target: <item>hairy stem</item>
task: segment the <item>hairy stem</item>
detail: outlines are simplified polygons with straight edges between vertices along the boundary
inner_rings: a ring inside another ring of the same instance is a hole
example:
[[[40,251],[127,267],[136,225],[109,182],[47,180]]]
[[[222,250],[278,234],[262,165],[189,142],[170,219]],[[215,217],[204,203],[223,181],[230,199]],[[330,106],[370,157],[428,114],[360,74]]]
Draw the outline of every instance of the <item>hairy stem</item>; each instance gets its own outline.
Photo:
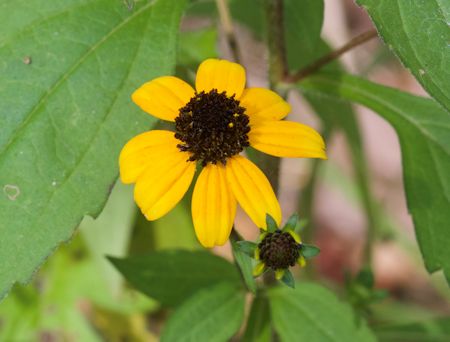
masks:
[[[288,72],[284,33],[283,12],[283,0],[265,0],[265,5],[267,25],[268,29],[267,33],[269,54],[270,70],[270,81],[272,86],[278,84]]]
[[[288,83],[294,83],[299,81],[316,72],[326,65],[338,58],[345,53],[362,44],[376,37],[377,37],[377,31],[374,29],[363,33],[355,37],[346,44],[340,48],[331,52],[328,54],[318,59],[314,62],[308,66],[294,74],[290,75],[285,74],[284,81]]]

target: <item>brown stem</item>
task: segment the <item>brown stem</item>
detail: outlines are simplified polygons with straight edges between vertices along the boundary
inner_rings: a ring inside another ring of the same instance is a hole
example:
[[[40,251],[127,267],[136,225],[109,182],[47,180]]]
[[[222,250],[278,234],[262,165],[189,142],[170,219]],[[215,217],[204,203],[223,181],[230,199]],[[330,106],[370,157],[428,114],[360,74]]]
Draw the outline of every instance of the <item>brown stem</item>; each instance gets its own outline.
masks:
[[[239,62],[241,56],[237,42],[236,35],[235,35],[233,23],[231,18],[230,11],[228,5],[227,0],[216,0],[216,5],[218,10],[220,21],[224,31],[227,42],[232,54],[233,59],[235,62]]]
[[[358,46],[372,39],[373,38],[377,37],[377,31],[373,29],[355,37],[346,44],[340,48],[331,52],[328,54],[320,58],[308,66],[303,69],[292,75],[285,75],[284,81],[288,83],[294,83],[316,72],[326,65],[338,58],[345,53]]]

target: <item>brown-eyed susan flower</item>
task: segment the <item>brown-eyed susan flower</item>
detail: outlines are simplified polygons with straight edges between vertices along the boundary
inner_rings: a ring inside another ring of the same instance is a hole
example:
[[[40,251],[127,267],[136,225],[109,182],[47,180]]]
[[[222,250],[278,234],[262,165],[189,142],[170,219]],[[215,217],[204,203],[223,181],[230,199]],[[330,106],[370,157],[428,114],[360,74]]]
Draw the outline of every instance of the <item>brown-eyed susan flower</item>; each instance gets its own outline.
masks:
[[[290,287],[294,287],[295,283],[289,268],[298,264],[303,268],[306,264],[306,260],[315,256],[321,251],[315,246],[302,243],[299,233],[301,227],[296,214],[293,214],[289,219],[283,228],[279,230],[278,225],[269,214],[266,218],[266,230],[262,230],[257,242],[245,241],[239,241],[237,244],[239,249],[243,252],[256,260],[256,263],[253,269],[253,276],[258,277],[266,271],[271,269],[275,274],[275,278],[281,281]]]
[[[246,79],[245,70],[241,65],[224,60],[207,59],[198,67],[195,83],[195,89],[181,79],[171,76],[159,77],[143,85],[133,93],[132,100],[144,111],[160,119],[176,123],[174,131],[154,130],[136,136],[127,143],[121,152],[119,161],[121,178],[124,183],[135,183],[134,198],[146,218],[152,220],[162,217],[178,203],[189,188],[198,165],[201,170],[194,188],[192,200],[192,215],[196,234],[201,244],[206,247],[224,244],[229,237],[238,203],[258,227],[266,228],[266,214],[270,214],[279,225],[282,218],[279,204],[268,180],[257,166],[240,154],[248,146],[277,157],[297,157],[326,158],[323,139],[315,130],[300,123],[281,121],[290,111],[290,105],[271,90],[260,88],[245,88]]]

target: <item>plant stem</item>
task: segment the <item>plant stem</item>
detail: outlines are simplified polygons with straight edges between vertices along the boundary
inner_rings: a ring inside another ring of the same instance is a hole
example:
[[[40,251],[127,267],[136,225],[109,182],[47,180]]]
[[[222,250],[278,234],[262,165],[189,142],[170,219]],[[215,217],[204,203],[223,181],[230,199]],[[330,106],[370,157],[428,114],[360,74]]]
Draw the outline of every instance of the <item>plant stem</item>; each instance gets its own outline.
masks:
[[[268,25],[268,31],[267,31],[269,55],[270,71],[270,81],[272,87],[280,82],[288,72],[284,33],[283,12],[283,0],[265,0],[266,17]]]
[[[234,61],[239,62],[241,54],[240,53],[239,48],[236,37],[232,20],[227,0],[216,0],[216,5],[218,10],[220,21],[224,31],[227,42],[232,54]]]
[[[338,58],[345,53],[358,46],[372,39],[373,38],[377,37],[377,31],[374,29],[363,33],[355,37],[346,44],[340,48],[331,52],[328,54],[318,59],[314,62],[308,66],[303,69],[292,75],[285,74],[284,81],[288,83],[294,83],[299,81],[316,72],[326,65]]]
[[[287,72],[287,67],[284,37],[283,10],[283,0],[264,0],[267,25],[267,35],[269,54],[269,77],[271,90],[282,81],[284,76]],[[267,176],[276,194],[279,183],[279,172],[280,162],[279,158],[272,157],[267,155],[262,155],[257,159],[261,159],[259,165]]]

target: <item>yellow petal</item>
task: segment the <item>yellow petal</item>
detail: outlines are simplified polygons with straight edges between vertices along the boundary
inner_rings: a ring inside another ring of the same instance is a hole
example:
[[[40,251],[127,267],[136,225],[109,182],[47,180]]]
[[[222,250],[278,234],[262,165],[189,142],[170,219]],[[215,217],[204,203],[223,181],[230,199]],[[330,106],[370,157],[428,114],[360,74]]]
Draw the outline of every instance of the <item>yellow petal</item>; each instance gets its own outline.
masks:
[[[234,94],[236,99],[239,99],[244,89],[246,80],[245,70],[241,65],[225,60],[211,59],[207,59],[199,66],[196,77],[196,88],[197,92],[205,91],[206,92],[216,89],[220,92],[225,91],[229,97]]]
[[[202,245],[209,248],[218,245],[223,245],[228,240],[236,213],[236,201],[226,180],[225,170],[224,166],[210,164],[204,167],[197,180],[194,190],[192,200],[192,213],[193,221],[197,237]]]
[[[279,226],[281,222],[281,210],[277,199],[269,182],[261,170],[257,166],[247,159],[241,156],[236,156],[227,160],[226,169],[227,178],[234,195],[241,206],[257,226],[266,230],[266,214],[270,214]]]
[[[252,127],[248,135],[250,144],[254,148],[268,154],[279,157],[294,157],[317,158],[326,159],[325,144],[319,133],[310,127],[299,123],[287,121],[273,121],[269,122],[260,122]]]
[[[188,84],[179,78],[171,76],[163,76],[146,83],[136,90],[132,95],[132,100],[144,111],[160,119],[169,121],[173,121],[177,115],[178,117],[179,109],[186,105],[195,93],[193,88]]]
[[[119,160],[120,174],[122,182],[126,184],[135,182],[139,176],[145,170],[149,164],[165,155],[179,151],[176,145],[181,142],[175,138],[173,132],[161,130],[153,130],[141,134],[131,139],[123,148],[120,154]]]
[[[245,89],[240,99],[241,106],[245,108],[250,120],[250,126],[262,120],[281,120],[291,111],[291,107],[284,99],[274,92],[268,89],[260,88],[249,88]]]
[[[151,162],[137,180],[134,192],[134,197],[136,202],[147,219],[152,220],[158,219],[172,209],[183,197],[192,181],[195,172],[196,164],[193,162],[186,162],[189,156],[186,152],[174,151],[176,152],[167,153],[159,158],[152,160]]]

